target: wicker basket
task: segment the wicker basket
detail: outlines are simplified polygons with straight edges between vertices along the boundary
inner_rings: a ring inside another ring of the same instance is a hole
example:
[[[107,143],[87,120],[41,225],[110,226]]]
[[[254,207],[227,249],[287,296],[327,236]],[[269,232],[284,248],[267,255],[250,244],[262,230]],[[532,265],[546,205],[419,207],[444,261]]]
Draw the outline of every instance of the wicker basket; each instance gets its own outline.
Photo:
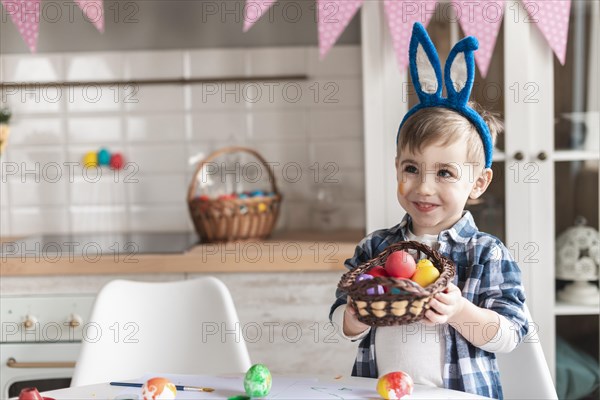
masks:
[[[359,321],[372,326],[388,326],[406,324],[422,320],[430,302],[434,295],[444,290],[455,275],[455,267],[452,261],[442,256],[436,251],[421,243],[413,241],[404,241],[389,246],[376,257],[345,273],[338,284],[338,288],[348,294],[356,310]],[[382,277],[356,282],[356,278],[370,269],[378,265],[383,266],[388,257],[392,252],[412,249],[417,251],[417,260],[427,257],[440,272],[440,276],[435,282],[424,288],[411,280]],[[373,289],[373,293],[377,293],[377,284],[387,288],[386,294],[367,294],[367,289]]]
[[[188,205],[191,217],[200,239],[203,243],[264,239],[270,235],[277,222],[282,196],[278,190],[273,172],[262,156],[252,149],[243,147],[226,147],[211,154],[199,163],[194,174],[188,190]],[[260,161],[268,172],[272,193],[267,196],[263,196],[243,198],[202,198],[196,196],[199,176],[210,162],[223,155],[238,152],[249,153]]]

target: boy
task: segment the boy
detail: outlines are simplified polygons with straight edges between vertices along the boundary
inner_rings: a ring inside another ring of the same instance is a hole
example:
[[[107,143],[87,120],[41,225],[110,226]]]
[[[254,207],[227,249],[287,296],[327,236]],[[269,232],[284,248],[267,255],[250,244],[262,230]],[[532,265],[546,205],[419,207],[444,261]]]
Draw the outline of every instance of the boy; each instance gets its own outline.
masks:
[[[528,325],[524,310],[525,297],[519,268],[500,240],[478,230],[470,213],[463,210],[468,198],[476,199],[484,193],[492,180],[491,159],[493,145],[501,124],[493,115],[476,111],[468,100],[474,72],[472,53],[478,43],[472,38],[464,38],[450,53],[446,67],[448,98],[441,97],[441,72],[436,62],[437,54],[423,27],[416,23],[410,45],[411,73],[421,103],[407,113],[399,129],[395,162],[398,185],[397,195],[400,204],[407,213],[402,222],[394,227],[377,231],[367,236],[357,246],[354,257],[346,261],[347,268],[351,269],[376,256],[389,245],[404,240],[416,240],[429,245],[454,262],[457,268],[456,277],[444,293],[440,293],[433,299],[422,323],[388,327],[370,327],[358,321],[355,310],[347,305],[346,295],[339,292],[330,313],[331,320],[340,327],[342,336],[352,340],[362,339],[352,375],[375,378],[391,371],[403,370],[413,377],[415,383],[444,387],[496,398],[503,398],[494,352],[511,352],[527,333]],[[454,73],[454,61],[466,63],[457,69],[469,73],[464,79]],[[430,76],[432,68],[438,82],[424,81]],[[451,80],[450,76],[461,79],[457,85]],[[456,57],[459,52],[464,52],[464,57]],[[422,67],[424,61],[431,63]]]

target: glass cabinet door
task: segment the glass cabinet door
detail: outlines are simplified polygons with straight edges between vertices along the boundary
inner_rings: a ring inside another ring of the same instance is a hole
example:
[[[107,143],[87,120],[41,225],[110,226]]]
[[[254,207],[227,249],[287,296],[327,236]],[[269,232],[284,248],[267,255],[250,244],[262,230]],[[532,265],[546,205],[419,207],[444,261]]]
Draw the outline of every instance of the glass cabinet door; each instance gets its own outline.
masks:
[[[599,171],[600,113],[598,92],[600,85],[600,62],[598,37],[600,33],[600,19],[597,2],[587,1],[572,1],[565,66],[554,58],[554,118],[555,122],[554,137],[555,148],[553,157],[554,169],[556,259],[555,271],[557,296],[555,308],[556,322],[556,369],[569,368],[563,356],[566,347],[580,351],[598,361],[599,356],[598,281],[599,255],[597,231],[599,227]],[[565,389],[558,386],[559,399]],[[598,390],[589,397],[598,399]],[[577,371],[568,371],[575,376]]]

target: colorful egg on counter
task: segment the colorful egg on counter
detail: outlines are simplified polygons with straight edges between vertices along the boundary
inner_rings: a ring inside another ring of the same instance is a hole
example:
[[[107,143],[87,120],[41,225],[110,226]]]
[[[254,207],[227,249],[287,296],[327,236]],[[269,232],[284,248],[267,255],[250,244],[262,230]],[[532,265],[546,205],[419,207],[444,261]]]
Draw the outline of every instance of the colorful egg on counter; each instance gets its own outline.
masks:
[[[252,192],[251,191],[251,196],[253,197],[257,197],[264,196],[264,192],[260,190],[256,190]]]
[[[396,399],[400,399],[403,397],[412,393],[414,386],[412,378],[407,373],[400,371],[387,373],[379,378],[377,383],[376,390],[381,397],[387,400]]]
[[[84,155],[83,160],[83,166],[86,168],[90,168],[97,167],[98,165],[98,160],[97,153],[95,152],[88,152]]]
[[[238,195],[238,198],[241,199],[246,199],[250,196],[246,193],[242,193]]]
[[[148,380],[142,387],[142,396],[143,400],[171,400],[176,398],[177,391],[175,385],[166,378],[159,377],[155,377]]]
[[[119,153],[115,153],[111,155],[110,163],[110,167],[114,169],[119,170],[123,168],[124,166],[124,160],[123,156]]]
[[[97,156],[98,164],[102,166],[109,166],[110,164],[111,156],[110,152],[107,149],[103,148],[98,151]]]
[[[244,379],[244,388],[247,394],[251,397],[263,397],[267,396],[271,389],[272,383],[272,377],[268,368],[262,364],[254,364],[247,372]]]
[[[406,251],[401,250],[391,253],[387,258],[385,264],[385,269],[391,277],[402,278],[411,278],[415,272],[416,268],[416,264],[414,258]]]

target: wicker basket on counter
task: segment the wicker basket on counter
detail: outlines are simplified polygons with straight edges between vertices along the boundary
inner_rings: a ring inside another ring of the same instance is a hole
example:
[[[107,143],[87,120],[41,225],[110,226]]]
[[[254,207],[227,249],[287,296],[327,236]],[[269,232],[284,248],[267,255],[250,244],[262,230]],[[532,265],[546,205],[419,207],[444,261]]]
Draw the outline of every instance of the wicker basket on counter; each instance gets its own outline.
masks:
[[[270,235],[276,224],[279,214],[282,196],[277,187],[275,176],[265,160],[259,153],[252,149],[244,147],[227,147],[214,152],[199,163],[190,183],[187,198],[189,211],[200,240],[204,243],[265,239]],[[197,196],[198,182],[208,164],[217,158],[224,155],[240,152],[247,153],[258,159],[268,172],[271,189],[271,193],[262,196],[242,198],[209,198],[205,196]]]

